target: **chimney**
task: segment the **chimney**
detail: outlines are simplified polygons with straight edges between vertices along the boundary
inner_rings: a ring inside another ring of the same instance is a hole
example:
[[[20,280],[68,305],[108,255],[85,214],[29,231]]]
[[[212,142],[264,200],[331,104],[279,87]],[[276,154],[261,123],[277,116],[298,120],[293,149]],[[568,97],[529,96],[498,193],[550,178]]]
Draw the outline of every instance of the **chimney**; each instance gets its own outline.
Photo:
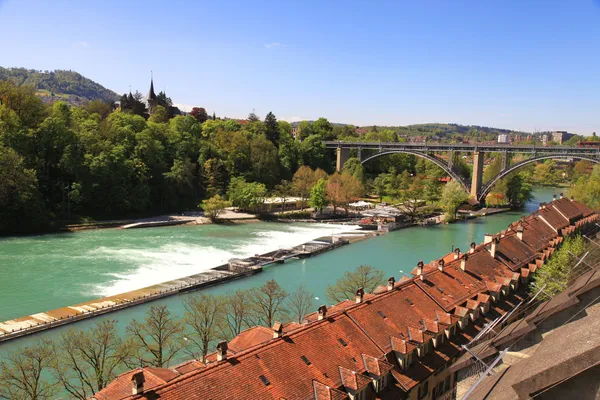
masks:
[[[539,210],[542,210],[544,208],[544,204],[542,201],[539,205]]]
[[[132,393],[133,395],[137,395],[143,393],[144,389],[144,385],[145,379],[142,371],[139,371],[133,375],[131,380],[132,384]]]
[[[470,246],[469,253],[471,253],[471,254],[475,252],[476,244],[475,242],[471,242]]]
[[[556,194],[553,194],[553,201],[557,200],[556,199]]]
[[[423,270],[424,264],[422,260],[420,260],[417,265],[417,270],[416,275],[421,275],[423,274]]]
[[[395,278],[393,276],[388,279],[388,281],[387,290],[390,291],[394,289],[395,282]]]
[[[458,259],[459,258],[461,253],[460,254],[460,249],[458,248],[457,247],[454,251],[454,260]]]
[[[464,254],[461,260],[460,266],[461,270],[466,271],[466,263],[468,258],[468,254]]]
[[[356,293],[355,302],[358,303],[362,303],[364,294],[364,290],[361,286],[361,288],[357,289]]]
[[[516,235],[518,239],[522,241],[523,239],[523,230],[524,232],[523,226],[519,224],[516,229]]]
[[[570,200],[573,201],[575,201],[574,196],[571,196]]]
[[[227,341],[221,341],[216,345],[217,351],[217,361],[227,360],[227,356],[228,346]]]
[[[443,272],[445,264],[445,262],[443,258],[438,261],[438,269]]]
[[[563,193],[561,191],[560,195],[560,199],[563,199],[564,197]]]
[[[318,320],[323,320],[326,316],[327,312],[327,308],[326,305],[323,305],[318,308]]]
[[[494,236],[491,234],[486,233],[484,237],[484,244],[486,244],[492,242],[492,240]]]
[[[283,334],[283,325],[279,322],[275,322],[273,326],[273,338],[280,338]]]
[[[494,237],[492,241],[491,240],[490,252],[492,257],[495,258],[497,247],[498,241],[499,241],[497,237]]]

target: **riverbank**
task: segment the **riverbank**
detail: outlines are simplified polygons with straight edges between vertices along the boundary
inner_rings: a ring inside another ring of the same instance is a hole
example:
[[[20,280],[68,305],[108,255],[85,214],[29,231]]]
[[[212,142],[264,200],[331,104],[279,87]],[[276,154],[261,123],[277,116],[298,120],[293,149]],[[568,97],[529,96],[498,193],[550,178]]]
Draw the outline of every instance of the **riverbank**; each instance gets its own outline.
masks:
[[[260,222],[255,224],[187,226],[154,228],[127,231],[110,229],[6,239],[0,239],[0,309],[0,320],[10,320],[40,311],[40,303],[48,310],[110,296],[197,273],[203,269],[199,265],[217,266],[229,259],[264,253],[275,247],[291,247],[319,236],[348,232],[350,227],[319,224],[275,224]],[[555,190],[537,187],[534,200],[527,203],[524,212],[511,212],[429,227],[409,227],[367,240],[349,239],[355,243],[315,257],[287,261],[272,268],[268,267],[258,274],[203,288],[202,292],[211,295],[228,295],[237,290],[245,290],[263,285],[270,280],[275,280],[289,294],[303,284],[313,295],[312,308],[327,302],[326,289],[345,273],[361,265],[370,265],[383,271],[386,276],[408,276],[419,260],[429,260],[433,253],[445,254],[458,247],[468,248],[469,243],[482,241],[485,234],[505,229],[507,225],[536,210],[541,201],[550,201]],[[184,303],[189,296],[195,296],[195,292],[183,292],[154,301],[121,309],[117,311],[2,343],[0,347],[0,355],[22,346],[31,345],[42,339],[55,339],[71,328],[90,329],[100,321],[117,320],[117,331],[122,334],[133,319],[143,320],[150,306],[156,302],[167,307],[174,316],[181,317],[185,311]]]

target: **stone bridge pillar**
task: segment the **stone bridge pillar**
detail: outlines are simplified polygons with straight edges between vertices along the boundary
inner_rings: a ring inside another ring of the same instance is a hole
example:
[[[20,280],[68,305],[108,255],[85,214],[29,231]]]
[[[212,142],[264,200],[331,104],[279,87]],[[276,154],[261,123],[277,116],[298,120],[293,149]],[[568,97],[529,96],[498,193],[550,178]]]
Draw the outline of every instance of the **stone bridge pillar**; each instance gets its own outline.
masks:
[[[339,172],[341,172],[345,163],[348,159],[350,154],[350,150],[346,148],[337,147],[337,151],[336,170]]]
[[[481,191],[483,175],[484,157],[484,152],[481,151],[473,153],[473,167],[472,182],[471,186],[470,195],[477,199],[478,195]]]

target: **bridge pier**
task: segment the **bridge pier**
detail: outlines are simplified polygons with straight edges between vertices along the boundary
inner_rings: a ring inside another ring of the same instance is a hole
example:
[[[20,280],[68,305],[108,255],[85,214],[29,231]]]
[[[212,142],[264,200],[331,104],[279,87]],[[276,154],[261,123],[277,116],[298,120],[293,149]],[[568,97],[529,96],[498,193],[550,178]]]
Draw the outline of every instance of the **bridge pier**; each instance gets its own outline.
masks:
[[[339,172],[341,172],[345,163],[349,158],[350,153],[350,149],[338,147],[337,149],[336,170]]]
[[[480,151],[473,153],[473,167],[472,182],[470,191],[470,195],[476,199],[477,199],[482,187],[483,172],[484,160],[484,152]]]

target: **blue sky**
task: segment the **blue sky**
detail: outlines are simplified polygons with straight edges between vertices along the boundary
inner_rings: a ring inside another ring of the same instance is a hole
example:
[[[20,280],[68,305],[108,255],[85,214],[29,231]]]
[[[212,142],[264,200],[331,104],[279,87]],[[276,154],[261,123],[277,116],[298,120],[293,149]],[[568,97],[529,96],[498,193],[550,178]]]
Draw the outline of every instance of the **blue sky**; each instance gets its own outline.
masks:
[[[243,117],[254,109],[260,117],[271,111],[284,120],[327,118],[331,121],[357,124],[398,125],[431,122],[450,122],[527,130],[566,130],[587,135],[600,129],[600,1],[596,0],[352,1],[328,0],[280,1],[98,1],[0,0],[0,66],[19,66],[36,69],[73,69],[121,94],[132,88],[146,94],[152,69],[157,89],[165,90],[176,104],[205,107],[220,116]]]

